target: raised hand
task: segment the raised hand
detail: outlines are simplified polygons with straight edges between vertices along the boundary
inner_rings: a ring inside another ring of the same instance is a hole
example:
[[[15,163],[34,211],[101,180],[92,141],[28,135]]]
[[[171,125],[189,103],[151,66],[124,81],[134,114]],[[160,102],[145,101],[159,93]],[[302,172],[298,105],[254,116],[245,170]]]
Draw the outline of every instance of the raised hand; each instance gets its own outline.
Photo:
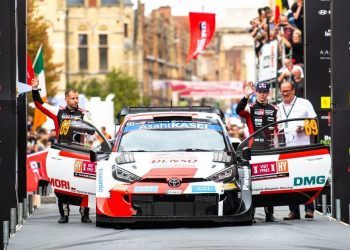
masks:
[[[255,90],[254,83],[252,82],[248,82],[245,87],[245,97],[248,98],[249,98],[250,95],[255,92]]]
[[[33,89],[37,89],[39,85],[39,82],[37,77],[35,76],[32,80],[31,84]]]

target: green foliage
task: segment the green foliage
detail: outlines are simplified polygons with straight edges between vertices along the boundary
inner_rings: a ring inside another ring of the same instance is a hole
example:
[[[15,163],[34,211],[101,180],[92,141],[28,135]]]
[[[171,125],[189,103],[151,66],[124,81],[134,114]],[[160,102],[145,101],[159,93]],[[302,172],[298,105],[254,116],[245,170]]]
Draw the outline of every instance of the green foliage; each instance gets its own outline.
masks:
[[[139,98],[140,98],[138,89],[138,85],[137,80],[129,76],[128,76],[119,69],[117,70],[114,69],[106,75],[106,85],[107,93],[111,93],[115,94],[114,102],[115,112],[117,113],[122,107],[131,106],[135,106],[139,105]]]
[[[129,76],[119,69],[113,69],[111,72],[107,73],[104,80],[93,79],[87,80],[82,76],[82,80],[79,82],[68,83],[67,87],[76,89],[79,93],[83,93],[89,98],[94,96],[98,96],[103,99],[109,94],[115,94],[114,103],[114,110],[116,115],[122,107],[133,106],[138,106],[140,103],[140,97],[137,80]]]

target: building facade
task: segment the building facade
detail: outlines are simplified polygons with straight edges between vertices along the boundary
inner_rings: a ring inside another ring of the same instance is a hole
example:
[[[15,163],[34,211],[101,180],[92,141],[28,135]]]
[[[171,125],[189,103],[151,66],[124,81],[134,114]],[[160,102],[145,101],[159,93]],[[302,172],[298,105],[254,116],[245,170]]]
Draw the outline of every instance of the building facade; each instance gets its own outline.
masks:
[[[54,50],[53,61],[56,63],[62,63],[60,82],[57,85],[59,92],[63,92],[66,86],[66,83],[79,82],[84,79],[103,78],[105,74],[113,69],[121,69],[129,75],[141,81],[143,77],[139,73],[136,67],[142,62],[140,62],[138,53],[142,53],[142,48],[136,48],[137,42],[135,40],[135,12],[132,4],[130,0],[43,0],[38,2],[39,10],[38,14],[43,16],[49,25],[49,38]]]

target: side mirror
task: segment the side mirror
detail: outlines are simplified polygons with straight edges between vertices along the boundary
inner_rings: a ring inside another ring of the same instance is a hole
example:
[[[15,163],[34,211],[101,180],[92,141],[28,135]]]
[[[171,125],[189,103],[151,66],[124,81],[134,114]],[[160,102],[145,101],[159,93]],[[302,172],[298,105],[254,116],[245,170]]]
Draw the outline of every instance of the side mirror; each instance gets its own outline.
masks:
[[[90,162],[96,162],[97,160],[97,152],[93,150],[90,150]]]
[[[250,161],[251,159],[251,149],[248,147],[244,147],[242,151],[242,156],[244,160]]]

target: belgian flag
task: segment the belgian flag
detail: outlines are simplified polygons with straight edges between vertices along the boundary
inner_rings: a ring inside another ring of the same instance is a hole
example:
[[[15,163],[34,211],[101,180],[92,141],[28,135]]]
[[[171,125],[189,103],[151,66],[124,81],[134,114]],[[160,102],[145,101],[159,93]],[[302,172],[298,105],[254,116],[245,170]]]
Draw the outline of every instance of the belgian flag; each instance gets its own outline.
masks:
[[[278,24],[280,21],[280,15],[284,12],[285,12],[289,9],[289,5],[288,0],[276,0],[275,9],[275,24]]]

